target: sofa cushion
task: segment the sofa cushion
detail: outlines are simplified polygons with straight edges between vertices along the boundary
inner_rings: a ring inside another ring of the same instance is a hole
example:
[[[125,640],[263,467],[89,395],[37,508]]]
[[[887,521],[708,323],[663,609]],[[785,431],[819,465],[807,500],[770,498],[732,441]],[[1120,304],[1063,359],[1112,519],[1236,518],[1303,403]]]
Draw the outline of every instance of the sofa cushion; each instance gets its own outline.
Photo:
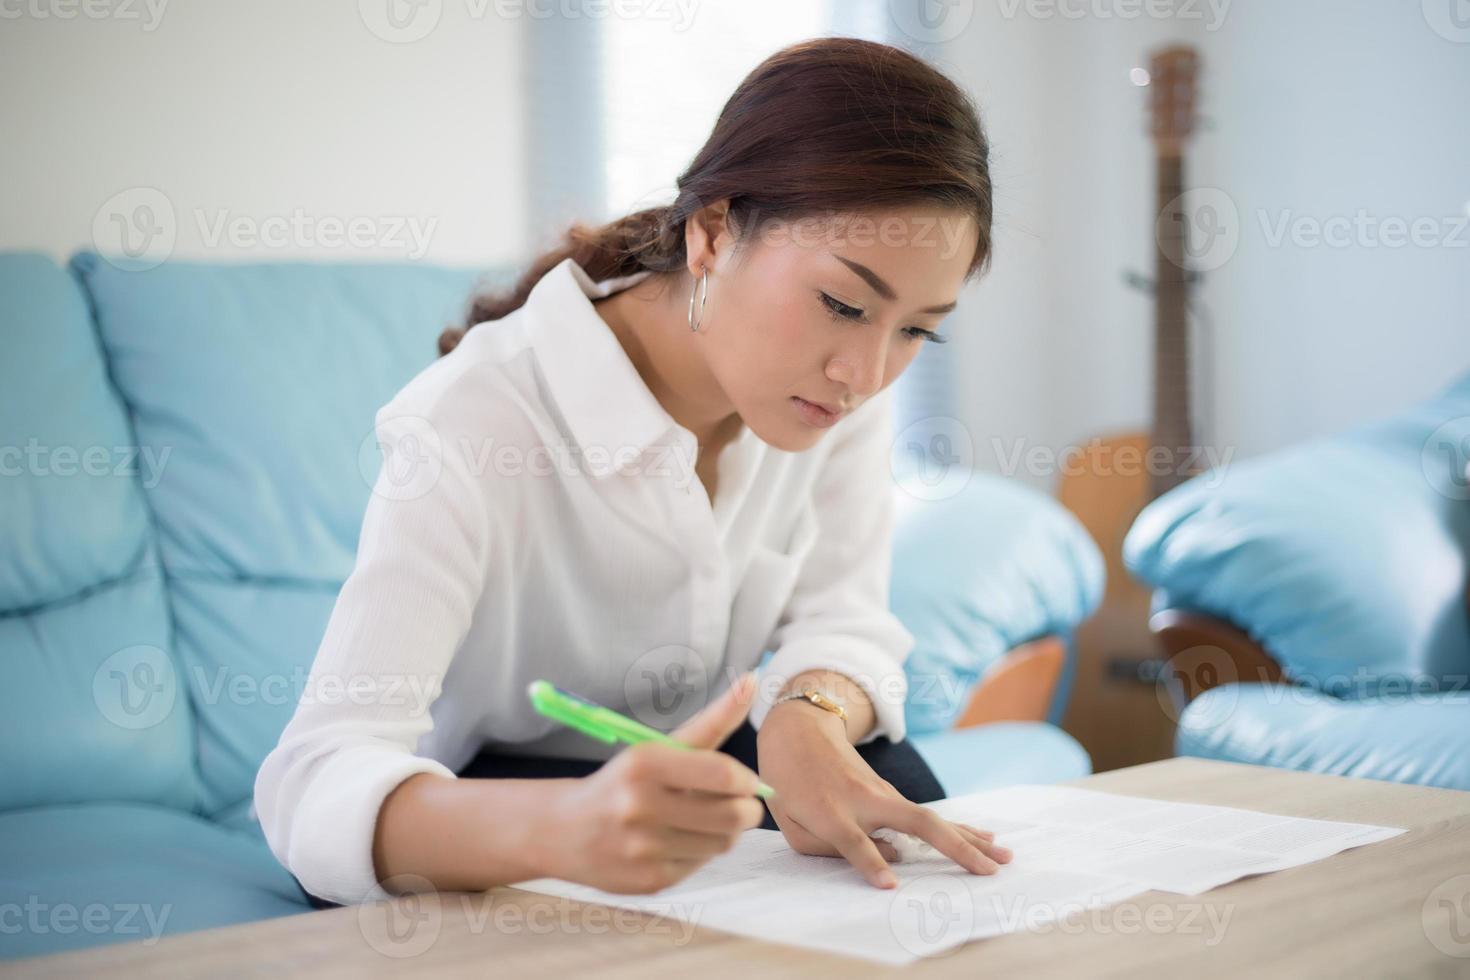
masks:
[[[934,500],[906,490],[902,474],[894,491],[898,500],[890,592],[890,607],[916,640],[904,667],[910,683],[905,723],[912,734],[944,730],[951,726],[985,673],[1013,647],[1051,633],[1068,634],[1098,606],[1106,575],[1100,551],[1076,518],[1051,497],[1015,481],[976,471],[959,490]],[[1050,720],[1058,721],[1068,693],[1064,678]]]
[[[1470,691],[1439,694],[1415,693],[1407,688],[1366,699],[1344,700],[1311,688],[1277,684],[1238,683],[1212,688],[1191,702],[1181,714],[1174,747],[1179,754],[1313,772],[1470,790]]]
[[[175,810],[137,804],[87,804],[75,806],[54,806],[0,813],[0,958],[11,959],[120,942],[156,942],[160,936],[311,911],[295,880],[275,860],[259,833],[239,833]]]
[[[1420,683],[1430,687],[1463,686],[1470,669],[1470,617],[1466,601],[1470,546],[1470,492],[1461,475],[1470,444],[1470,379],[1469,375],[1433,398],[1391,418],[1341,435],[1308,442],[1199,476],[1159,498],[1143,511],[1125,539],[1124,560],[1136,576],[1157,587],[1154,608],[1175,607],[1204,612],[1233,622],[1265,647],[1295,681],[1348,697],[1371,697],[1379,681]]]
[[[943,786],[949,798],[1004,786],[1027,783],[1046,784],[1085,777],[1092,772],[1089,755],[1072,736],[1051,724],[1039,722],[995,722],[967,728],[909,736],[910,740]]]
[[[170,455],[161,477],[145,489],[156,521],[177,627],[176,649],[199,720],[199,759],[210,813],[250,796],[255,772],[294,710],[338,592],[353,564],[362,516],[381,458],[373,436],[374,413],[437,355],[435,340],[444,326],[464,312],[478,273],[412,264],[328,263],[197,264],[173,261],[145,271],[127,270],[85,251],[71,261],[90,294],[113,377],[132,414],[140,444]]]
[[[0,440],[0,650],[6,672],[0,695],[4,737],[0,737],[0,808],[96,800],[150,801],[189,808],[197,801],[190,704],[179,692],[166,598],[142,484],[156,473],[156,459],[141,458],[122,404],[110,384],[84,295],[73,278],[43,255],[0,253],[0,332],[7,342],[0,366],[4,425]]]

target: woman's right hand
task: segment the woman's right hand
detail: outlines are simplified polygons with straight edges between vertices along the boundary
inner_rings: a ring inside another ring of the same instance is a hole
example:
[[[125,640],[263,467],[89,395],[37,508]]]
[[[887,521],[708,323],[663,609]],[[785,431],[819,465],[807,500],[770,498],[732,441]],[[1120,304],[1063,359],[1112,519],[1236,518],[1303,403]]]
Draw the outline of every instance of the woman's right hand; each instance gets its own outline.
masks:
[[[754,690],[754,673],[746,672],[721,696],[669,734],[692,748],[687,750],[652,742],[628,746],[589,776],[571,780],[553,807],[544,838],[548,846],[548,875],[615,893],[650,893],[679,882],[715,855],[730,850],[744,831],[760,825],[766,810],[755,793],[760,779],[755,772],[718,748],[746,718]]]

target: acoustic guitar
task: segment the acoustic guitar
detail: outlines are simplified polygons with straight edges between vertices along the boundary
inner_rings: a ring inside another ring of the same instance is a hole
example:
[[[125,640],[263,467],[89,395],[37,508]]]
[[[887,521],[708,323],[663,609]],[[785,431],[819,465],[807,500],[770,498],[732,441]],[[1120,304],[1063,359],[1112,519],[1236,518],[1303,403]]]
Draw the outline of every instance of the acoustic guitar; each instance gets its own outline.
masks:
[[[1151,591],[1129,575],[1122,562],[1122,540],[1145,505],[1195,474],[1187,313],[1190,282],[1186,256],[1187,214],[1184,210],[1184,148],[1194,128],[1198,55],[1190,46],[1172,46],[1152,53],[1147,87],[1151,135],[1156,157],[1153,401],[1153,430],[1100,436],[1083,444],[1065,468],[1058,485],[1058,498],[1087,528],[1106,557],[1107,586],[1100,608],[1075,634],[1078,658],[1072,693],[1062,725],[1087,748],[1097,772],[1172,756],[1174,719],[1155,682],[1162,665],[1148,625]]]

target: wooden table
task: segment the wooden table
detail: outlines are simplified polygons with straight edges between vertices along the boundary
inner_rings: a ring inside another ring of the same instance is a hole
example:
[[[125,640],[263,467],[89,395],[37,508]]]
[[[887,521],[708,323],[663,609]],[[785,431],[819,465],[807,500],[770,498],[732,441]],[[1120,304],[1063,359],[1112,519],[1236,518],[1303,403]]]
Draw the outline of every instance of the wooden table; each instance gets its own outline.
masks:
[[[659,976],[695,977],[860,976],[1030,977],[1155,976],[1186,977],[1290,976],[1470,977],[1470,793],[1178,757],[1087,777],[1072,784],[1120,793],[1265,810],[1296,816],[1408,827],[1411,832],[1301,867],[1237,881],[1194,898],[1153,891],[1085,916],[1075,927],[981,940],[901,968],[769,944],[680,923],[503,888],[484,893],[428,896],[415,911],[376,905],[322,911],[170,937],[150,946],[134,943],[0,964],[0,976],[237,977],[437,975],[557,977],[583,971],[638,980]],[[419,925],[393,940],[385,930],[409,921],[416,914]]]

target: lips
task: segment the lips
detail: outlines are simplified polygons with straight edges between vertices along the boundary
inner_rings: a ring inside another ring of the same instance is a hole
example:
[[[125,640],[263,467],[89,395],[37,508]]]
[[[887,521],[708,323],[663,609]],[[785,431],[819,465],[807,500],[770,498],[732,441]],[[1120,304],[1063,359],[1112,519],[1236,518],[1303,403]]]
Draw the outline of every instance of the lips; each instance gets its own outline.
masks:
[[[834,415],[839,415],[843,414],[843,410],[840,406],[806,399],[801,399],[808,403],[824,410]]]
[[[845,414],[845,410],[823,403],[813,402],[797,396],[792,396],[791,401],[804,421],[811,425],[821,428],[827,428],[834,424]]]

